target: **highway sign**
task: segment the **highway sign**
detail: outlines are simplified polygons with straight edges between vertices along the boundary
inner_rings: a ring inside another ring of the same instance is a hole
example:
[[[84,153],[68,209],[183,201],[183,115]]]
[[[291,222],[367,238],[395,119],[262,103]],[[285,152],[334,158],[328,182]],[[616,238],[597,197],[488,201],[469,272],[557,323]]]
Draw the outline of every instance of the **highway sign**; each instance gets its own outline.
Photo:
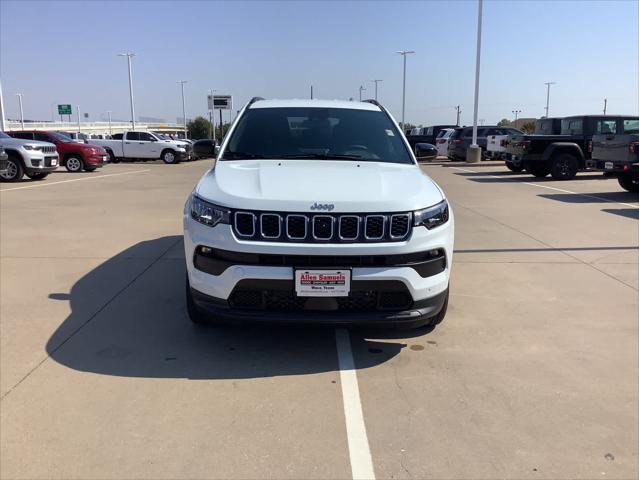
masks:
[[[71,115],[72,113],[72,106],[69,104],[65,104],[61,105],[58,105],[58,114],[61,115]]]

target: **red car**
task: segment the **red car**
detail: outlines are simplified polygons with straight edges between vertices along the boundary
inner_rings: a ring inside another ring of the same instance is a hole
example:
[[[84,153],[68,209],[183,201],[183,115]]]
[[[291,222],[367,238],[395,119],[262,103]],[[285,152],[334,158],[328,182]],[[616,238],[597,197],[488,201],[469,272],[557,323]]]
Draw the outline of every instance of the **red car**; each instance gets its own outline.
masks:
[[[15,138],[43,141],[55,144],[60,160],[60,165],[64,165],[69,172],[79,172],[83,170],[89,172],[101,167],[108,161],[108,153],[102,147],[83,143],[78,143],[69,137],[59,132],[49,131],[23,130],[25,131],[11,131],[6,133]]]

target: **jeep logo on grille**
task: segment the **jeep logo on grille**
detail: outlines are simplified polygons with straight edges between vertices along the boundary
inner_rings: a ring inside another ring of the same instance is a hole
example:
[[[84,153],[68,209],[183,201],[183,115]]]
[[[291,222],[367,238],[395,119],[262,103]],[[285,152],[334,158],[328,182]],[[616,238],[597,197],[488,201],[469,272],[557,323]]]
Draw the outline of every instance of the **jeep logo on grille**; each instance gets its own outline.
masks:
[[[312,210],[322,210],[331,211],[335,208],[334,204],[319,204],[316,202],[309,208]]]

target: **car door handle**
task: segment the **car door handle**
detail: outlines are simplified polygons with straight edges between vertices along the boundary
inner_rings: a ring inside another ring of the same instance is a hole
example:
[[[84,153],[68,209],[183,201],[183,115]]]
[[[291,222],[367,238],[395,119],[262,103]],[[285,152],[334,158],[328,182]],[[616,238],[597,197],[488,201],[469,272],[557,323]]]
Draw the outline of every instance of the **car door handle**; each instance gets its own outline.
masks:
[[[614,138],[614,136],[608,136],[607,135],[606,140],[613,140]]]
[[[142,142],[137,143],[140,145],[144,145],[144,143]]]
[[[131,142],[125,142],[125,144],[131,144]]]

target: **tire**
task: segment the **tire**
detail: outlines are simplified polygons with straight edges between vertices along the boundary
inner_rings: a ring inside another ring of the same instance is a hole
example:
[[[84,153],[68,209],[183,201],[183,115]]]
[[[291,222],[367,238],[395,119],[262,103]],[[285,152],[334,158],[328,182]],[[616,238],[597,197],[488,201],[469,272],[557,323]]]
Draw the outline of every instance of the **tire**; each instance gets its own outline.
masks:
[[[165,164],[175,164],[179,163],[179,161],[178,157],[174,151],[169,149],[166,150],[161,153],[161,158]]]
[[[10,182],[18,182],[23,178],[24,174],[24,169],[21,160],[16,157],[15,155],[9,154],[7,169],[6,173],[1,174],[0,177],[3,181]]]
[[[526,168],[529,173],[538,178],[543,178],[547,176],[550,172],[549,167],[543,162],[533,162],[528,164]]]
[[[639,193],[639,179],[635,179],[630,175],[622,175],[618,177],[618,182],[621,187],[630,192]]]
[[[34,180],[42,180],[48,176],[50,174],[47,172],[35,172],[33,173],[27,173],[26,176],[31,179]]]
[[[97,168],[98,167],[86,166],[84,168],[85,173],[86,172],[92,172],[96,170]]]
[[[523,165],[519,164],[520,165],[517,165],[511,162],[505,162],[506,167],[510,170],[514,172],[519,172],[523,171]]]
[[[107,150],[107,152],[109,156],[109,162],[112,163],[116,163],[114,164],[120,163],[120,159],[116,157],[112,150]]]
[[[552,177],[556,180],[572,180],[576,175],[579,168],[579,163],[577,158],[573,155],[564,153],[553,156],[551,160],[551,165],[550,172]]]
[[[193,323],[200,325],[212,323],[210,318],[199,309],[195,303],[192,296],[189,280],[187,274],[186,283],[186,300],[188,316]]]
[[[435,326],[441,323],[444,319],[446,315],[447,311],[448,304],[449,298],[449,287],[447,287],[446,291],[445,300],[440,312],[432,318],[430,324],[431,326]]]
[[[66,169],[70,172],[75,173],[81,172],[84,166],[83,160],[79,156],[73,155],[66,158],[65,165]]]

